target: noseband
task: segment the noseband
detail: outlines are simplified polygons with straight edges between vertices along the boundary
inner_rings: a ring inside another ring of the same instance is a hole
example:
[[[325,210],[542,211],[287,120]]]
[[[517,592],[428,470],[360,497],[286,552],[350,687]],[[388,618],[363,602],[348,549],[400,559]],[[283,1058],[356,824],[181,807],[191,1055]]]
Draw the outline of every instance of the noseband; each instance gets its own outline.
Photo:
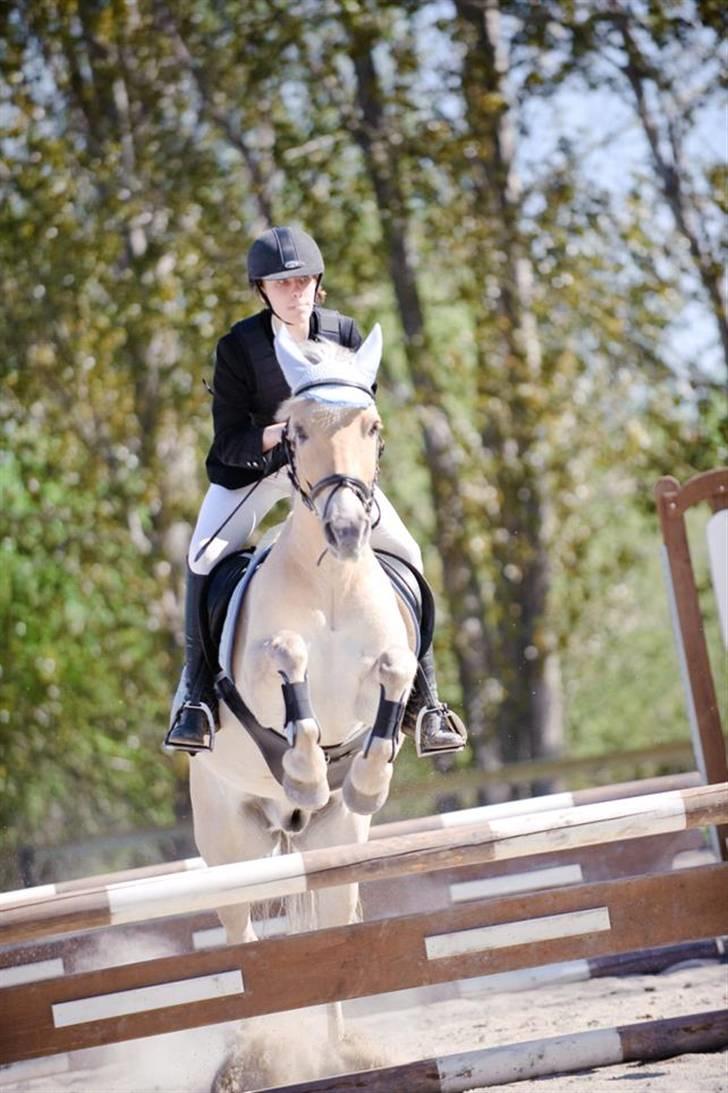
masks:
[[[356,477],[344,474],[334,473],[318,480],[313,486],[309,486],[308,491],[304,489],[298,476],[295,459],[295,450],[288,433],[288,424],[286,423],[281,442],[288,461],[288,476],[295,490],[299,495],[306,507],[317,514],[323,523],[326,523],[334,496],[341,489],[351,489],[360,501],[367,516],[370,517],[372,509],[375,504],[375,492],[379,471],[379,462],[384,442],[379,438],[376,467],[374,477],[370,485]],[[326,488],[331,488],[322,513],[318,513],[314,502]],[[379,522],[380,513],[371,527],[376,527]]]

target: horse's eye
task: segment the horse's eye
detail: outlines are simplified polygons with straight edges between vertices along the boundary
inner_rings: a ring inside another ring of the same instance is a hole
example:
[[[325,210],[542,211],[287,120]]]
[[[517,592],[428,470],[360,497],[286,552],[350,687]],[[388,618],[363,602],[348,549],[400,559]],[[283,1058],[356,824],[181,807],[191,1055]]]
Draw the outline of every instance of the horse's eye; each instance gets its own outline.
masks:
[[[305,430],[299,423],[294,426],[294,435],[296,440],[302,443],[308,439],[308,435]]]

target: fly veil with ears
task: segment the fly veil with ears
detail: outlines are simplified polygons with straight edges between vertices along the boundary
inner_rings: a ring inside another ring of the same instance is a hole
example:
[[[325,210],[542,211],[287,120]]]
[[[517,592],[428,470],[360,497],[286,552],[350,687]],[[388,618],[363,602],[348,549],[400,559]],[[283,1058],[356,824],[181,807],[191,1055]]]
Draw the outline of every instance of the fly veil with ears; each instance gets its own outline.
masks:
[[[360,347],[342,367],[342,359],[335,354],[307,355],[284,328],[279,331],[274,342],[277,359],[291,390],[293,398],[304,397],[333,407],[365,409],[374,403],[374,385],[382,353],[382,332],[378,322]],[[291,482],[307,507],[314,511],[316,498],[327,488],[332,487],[321,516],[325,522],[334,495],[341,489],[349,488],[357,495],[369,515],[373,506],[381,444],[378,452],[377,467],[373,481],[368,484],[356,477],[335,473],[324,477],[306,489],[299,480],[295,460],[295,452],[286,427],[282,440],[287,456]]]

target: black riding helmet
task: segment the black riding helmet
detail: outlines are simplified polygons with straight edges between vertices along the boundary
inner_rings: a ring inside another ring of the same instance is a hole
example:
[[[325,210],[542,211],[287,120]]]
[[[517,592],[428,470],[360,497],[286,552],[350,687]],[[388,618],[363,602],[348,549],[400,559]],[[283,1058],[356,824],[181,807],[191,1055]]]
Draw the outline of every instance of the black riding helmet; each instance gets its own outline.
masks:
[[[247,258],[247,270],[250,283],[254,285],[266,280],[280,280],[295,277],[314,276],[320,279],[324,271],[324,262],[319,248],[314,239],[301,229],[293,227],[273,227],[257,238],[250,248]]]

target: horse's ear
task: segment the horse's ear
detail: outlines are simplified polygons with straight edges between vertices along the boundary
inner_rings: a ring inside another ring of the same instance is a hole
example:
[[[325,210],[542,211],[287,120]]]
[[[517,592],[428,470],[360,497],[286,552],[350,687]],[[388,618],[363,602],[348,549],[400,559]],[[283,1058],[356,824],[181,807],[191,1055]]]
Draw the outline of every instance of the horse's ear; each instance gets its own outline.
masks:
[[[356,353],[356,367],[362,379],[371,387],[374,383],[381,360],[383,344],[382,332],[380,324],[376,323]]]
[[[296,342],[287,330],[285,326],[281,326],[274,339],[274,345],[276,356],[290,388],[293,392],[302,384],[311,378],[311,363],[304,355]]]

